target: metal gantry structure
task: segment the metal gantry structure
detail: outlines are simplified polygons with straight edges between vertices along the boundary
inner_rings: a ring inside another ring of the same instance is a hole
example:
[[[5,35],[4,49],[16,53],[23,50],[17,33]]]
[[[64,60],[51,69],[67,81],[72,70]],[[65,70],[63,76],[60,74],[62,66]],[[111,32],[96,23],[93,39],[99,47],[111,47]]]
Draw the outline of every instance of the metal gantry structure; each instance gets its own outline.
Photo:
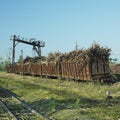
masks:
[[[15,48],[17,44],[18,43],[22,43],[26,44],[31,45],[33,46],[33,50],[35,50],[40,58],[41,56],[41,47],[45,47],[45,42],[43,41],[37,40],[34,38],[30,38],[29,41],[28,41],[23,38],[22,39],[18,36],[15,35],[11,36],[10,40],[11,39],[13,42],[12,56],[12,60],[13,70],[14,73],[15,56]],[[16,42],[17,42],[17,43],[16,44]]]

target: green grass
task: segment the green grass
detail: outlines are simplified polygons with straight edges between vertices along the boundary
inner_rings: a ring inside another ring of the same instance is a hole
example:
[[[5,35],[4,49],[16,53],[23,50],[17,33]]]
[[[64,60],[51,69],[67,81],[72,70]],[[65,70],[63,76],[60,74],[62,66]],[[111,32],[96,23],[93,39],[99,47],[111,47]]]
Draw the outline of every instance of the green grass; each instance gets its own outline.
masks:
[[[102,85],[90,83],[75,82],[71,81],[70,82],[63,80],[48,79],[37,77],[24,76],[22,77],[18,75],[3,73],[5,72],[1,72],[0,75],[0,86],[1,86],[12,91],[13,92],[19,97],[26,102],[36,109],[41,111],[47,114],[51,117],[53,118],[57,118],[59,120],[119,120],[120,118],[120,113],[119,115],[120,107],[120,84],[119,82],[112,85]],[[107,90],[111,90],[113,99],[106,99],[106,92]]]

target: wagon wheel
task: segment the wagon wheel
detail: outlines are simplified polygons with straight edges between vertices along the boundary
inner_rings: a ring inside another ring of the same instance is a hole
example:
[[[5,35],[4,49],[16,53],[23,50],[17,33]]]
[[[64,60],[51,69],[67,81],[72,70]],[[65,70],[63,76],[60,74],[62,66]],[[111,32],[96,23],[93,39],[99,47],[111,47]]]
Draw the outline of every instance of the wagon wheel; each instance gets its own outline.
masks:
[[[104,82],[104,78],[102,77],[99,78],[99,83],[103,84]]]
[[[96,81],[96,77],[94,75],[92,78],[92,83],[94,83],[95,85]]]

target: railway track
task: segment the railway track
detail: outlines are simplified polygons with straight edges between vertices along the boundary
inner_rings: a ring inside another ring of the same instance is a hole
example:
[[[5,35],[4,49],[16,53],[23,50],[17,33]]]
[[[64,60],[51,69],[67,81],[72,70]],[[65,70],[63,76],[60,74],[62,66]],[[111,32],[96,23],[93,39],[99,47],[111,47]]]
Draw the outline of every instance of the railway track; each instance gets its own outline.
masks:
[[[30,107],[29,105],[22,101],[12,93],[8,91],[7,90],[0,87],[0,120],[53,120],[46,115],[40,111],[37,111]]]

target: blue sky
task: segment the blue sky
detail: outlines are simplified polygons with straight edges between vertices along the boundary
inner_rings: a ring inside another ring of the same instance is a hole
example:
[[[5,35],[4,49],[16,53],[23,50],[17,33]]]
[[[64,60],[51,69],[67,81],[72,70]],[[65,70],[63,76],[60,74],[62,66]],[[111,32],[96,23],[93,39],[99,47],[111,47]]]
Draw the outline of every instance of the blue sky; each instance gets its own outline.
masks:
[[[12,41],[10,40],[10,36],[15,34],[25,38],[34,38],[45,41],[46,45],[45,48],[42,48],[42,55],[46,55],[50,52],[58,51],[63,52],[69,52],[75,48],[75,43],[77,40],[78,48],[88,48],[95,41],[103,46],[107,46],[112,49],[111,57],[120,59],[120,0],[0,0],[0,55],[5,59],[8,53],[8,49],[12,46]],[[26,45],[21,43],[16,46],[16,60],[21,53],[22,48],[24,52],[24,56],[32,56],[33,54],[32,50],[32,46]]]

